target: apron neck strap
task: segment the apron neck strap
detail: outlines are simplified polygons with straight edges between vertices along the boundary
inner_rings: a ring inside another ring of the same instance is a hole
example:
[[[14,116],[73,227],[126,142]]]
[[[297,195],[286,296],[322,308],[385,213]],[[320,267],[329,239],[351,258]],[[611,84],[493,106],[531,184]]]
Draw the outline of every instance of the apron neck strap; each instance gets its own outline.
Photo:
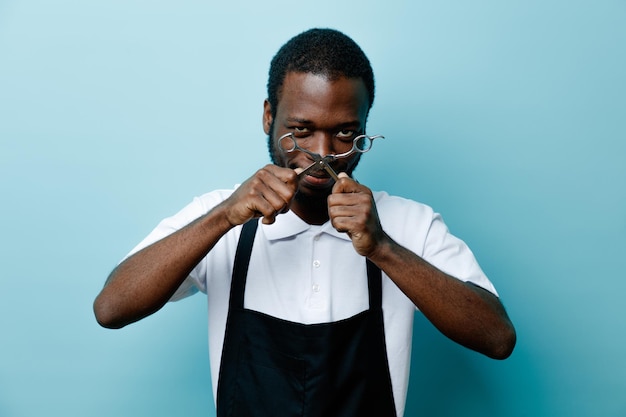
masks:
[[[366,260],[367,272],[369,292],[369,300],[370,310],[377,310],[382,308],[382,274],[380,268],[367,258]]]
[[[233,268],[229,306],[229,310],[238,309],[242,309],[244,304],[244,297],[246,280],[251,252],[258,224],[258,219],[251,219],[243,225],[236,251]]]

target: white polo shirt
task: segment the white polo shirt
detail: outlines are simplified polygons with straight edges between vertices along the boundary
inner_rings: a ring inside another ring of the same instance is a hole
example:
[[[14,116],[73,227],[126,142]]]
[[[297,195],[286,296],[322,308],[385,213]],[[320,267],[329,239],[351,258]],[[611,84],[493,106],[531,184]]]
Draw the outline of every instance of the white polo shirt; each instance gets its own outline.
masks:
[[[245,308],[262,312],[281,319],[307,324],[333,322],[350,317],[368,308],[368,294],[365,258],[356,253],[348,236],[335,230],[329,222],[320,226],[308,225],[292,212],[278,215],[273,225],[259,224],[250,261],[244,301]],[[497,295],[495,289],[483,272],[466,244],[450,234],[441,217],[428,206],[382,192],[375,192],[374,196],[381,223],[386,233],[397,242],[423,258],[441,270],[461,280],[473,282]],[[172,298],[174,302],[199,291],[206,293],[208,302],[209,351],[214,399],[216,394],[229,297],[233,263],[241,226],[227,233],[191,273]],[[386,344],[393,391],[398,416],[403,416],[409,376],[413,321],[415,306],[383,272],[383,309]],[[218,190],[196,198],[188,206],[172,217],[164,219],[130,254],[159,240],[184,226],[204,214],[232,194],[233,190]]]

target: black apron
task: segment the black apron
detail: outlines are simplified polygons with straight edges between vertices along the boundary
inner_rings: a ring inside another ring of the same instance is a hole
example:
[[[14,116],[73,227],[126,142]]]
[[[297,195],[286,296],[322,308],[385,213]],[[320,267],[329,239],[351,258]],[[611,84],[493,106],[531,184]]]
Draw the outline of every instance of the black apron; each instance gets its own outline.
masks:
[[[271,416],[284,417],[299,416],[318,417],[396,416],[386,352],[382,307],[382,285],[380,269],[368,260],[367,269],[370,309],[350,318],[336,322],[308,325],[291,322],[243,308],[247,272],[258,221],[253,219],[244,225],[236,252],[217,394],[217,417],[267,417]]]

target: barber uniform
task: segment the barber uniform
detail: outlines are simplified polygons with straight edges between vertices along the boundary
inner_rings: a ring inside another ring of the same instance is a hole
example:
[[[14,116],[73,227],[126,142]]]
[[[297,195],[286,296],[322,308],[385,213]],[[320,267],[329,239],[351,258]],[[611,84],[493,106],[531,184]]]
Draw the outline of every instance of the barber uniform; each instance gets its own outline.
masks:
[[[382,307],[382,279],[380,269],[367,259],[367,275],[369,290],[369,309],[354,316],[337,322],[316,324],[301,324],[277,318],[256,311],[244,309],[244,295],[248,267],[258,220],[251,220],[243,226],[235,257],[226,327],[217,392],[217,417],[266,417],[270,416],[351,417],[371,415],[379,417],[396,416],[386,352]]]

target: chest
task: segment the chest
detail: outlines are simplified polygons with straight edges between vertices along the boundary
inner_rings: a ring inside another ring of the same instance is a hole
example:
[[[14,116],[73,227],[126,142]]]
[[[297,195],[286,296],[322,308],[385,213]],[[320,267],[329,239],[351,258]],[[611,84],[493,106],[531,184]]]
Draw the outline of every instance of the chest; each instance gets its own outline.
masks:
[[[251,256],[243,307],[283,319],[307,324],[337,321],[350,317],[369,308],[367,279],[365,258],[356,253],[350,241],[316,231],[311,231],[293,238],[265,242],[262,236],[257,236]]]

